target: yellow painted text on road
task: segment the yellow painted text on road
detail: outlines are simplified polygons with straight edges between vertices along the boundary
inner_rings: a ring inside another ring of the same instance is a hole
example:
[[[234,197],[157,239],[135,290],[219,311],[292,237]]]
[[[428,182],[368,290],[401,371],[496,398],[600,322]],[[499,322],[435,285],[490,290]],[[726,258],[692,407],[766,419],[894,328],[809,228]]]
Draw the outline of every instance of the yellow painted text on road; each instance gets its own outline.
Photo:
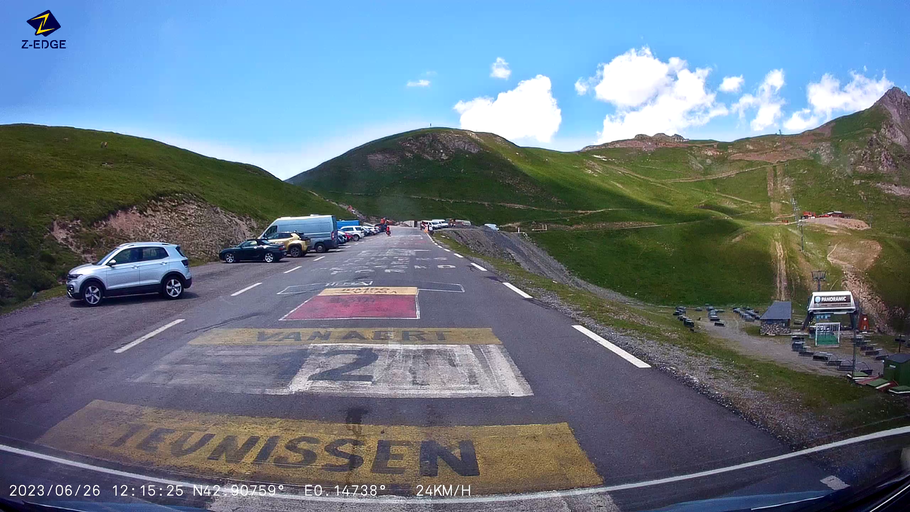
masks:
[[[297,485],[372,484],[407,490],[420,485],[471,485],[472,494],[525,492],[593,486],[603,483],[566,424],[426,427],[373,425],[239,416],[152,408],[95,400],[48,431],[38,442],[61,450],[124,464],[190,473],[202,477],[222,477]]]
[[[309,344],[339,344],[343,343],[362,344],[412,344],[489,345],[502,343],[489,328],[428,328],[407,329],[397,328],[362,328],[356,329],[334,328],[280,329],[213,329],[190,341],[190,345],[286,345]]]

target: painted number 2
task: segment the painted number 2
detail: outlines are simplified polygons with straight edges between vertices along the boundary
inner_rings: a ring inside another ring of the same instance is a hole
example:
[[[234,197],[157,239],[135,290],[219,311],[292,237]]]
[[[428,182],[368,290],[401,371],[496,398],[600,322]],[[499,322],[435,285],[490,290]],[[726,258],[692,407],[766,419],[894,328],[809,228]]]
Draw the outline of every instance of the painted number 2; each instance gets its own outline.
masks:
[[[340,366],[319,372],[310,376],[308,380],[317,381],[372,381],[372,375],[354,375],[347,373],[368,366],[378,360],[378,355],[370,348],[361,348],[359,349],[344,349],[332,350],[325,353],[325,357],[331,357],[343,355],[352,355],[356,356],[353,361]]]

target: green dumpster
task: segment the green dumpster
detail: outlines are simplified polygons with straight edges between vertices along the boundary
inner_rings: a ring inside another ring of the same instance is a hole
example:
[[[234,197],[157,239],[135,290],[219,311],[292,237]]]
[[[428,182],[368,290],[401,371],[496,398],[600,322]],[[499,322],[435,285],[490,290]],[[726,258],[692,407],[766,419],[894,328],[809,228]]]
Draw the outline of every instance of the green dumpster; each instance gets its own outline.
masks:
[[[910,386],[910,354],[902,354],[889,355],[884,361],[883,378],[888,380],[897,382],[899,385]]]

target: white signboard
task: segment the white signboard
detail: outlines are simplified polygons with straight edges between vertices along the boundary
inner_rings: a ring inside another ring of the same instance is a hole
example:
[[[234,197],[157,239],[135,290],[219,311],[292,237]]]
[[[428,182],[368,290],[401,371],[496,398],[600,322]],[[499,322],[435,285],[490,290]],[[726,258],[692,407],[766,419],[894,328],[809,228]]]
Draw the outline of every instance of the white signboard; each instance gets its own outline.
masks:
[[[852,293],[848,291],[837,291],[835,292],[815,292],[813,293],[808,306],[808,311],[815,313],[827,313],[842,314],[855,312],[856,308],[854,299]]]

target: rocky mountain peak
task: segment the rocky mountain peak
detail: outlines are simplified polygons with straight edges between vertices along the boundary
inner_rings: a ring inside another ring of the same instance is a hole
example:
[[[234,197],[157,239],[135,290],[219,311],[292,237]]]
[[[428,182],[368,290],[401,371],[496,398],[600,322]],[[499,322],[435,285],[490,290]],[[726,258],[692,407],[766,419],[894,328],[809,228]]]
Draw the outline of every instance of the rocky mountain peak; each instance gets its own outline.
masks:
[[[882,128],[882,134],[890,140],[906,149],[910,150],[910,97],[904,91],[897,87],[891,87],[874,105],[888,111],[890,123],[887,120]]]

